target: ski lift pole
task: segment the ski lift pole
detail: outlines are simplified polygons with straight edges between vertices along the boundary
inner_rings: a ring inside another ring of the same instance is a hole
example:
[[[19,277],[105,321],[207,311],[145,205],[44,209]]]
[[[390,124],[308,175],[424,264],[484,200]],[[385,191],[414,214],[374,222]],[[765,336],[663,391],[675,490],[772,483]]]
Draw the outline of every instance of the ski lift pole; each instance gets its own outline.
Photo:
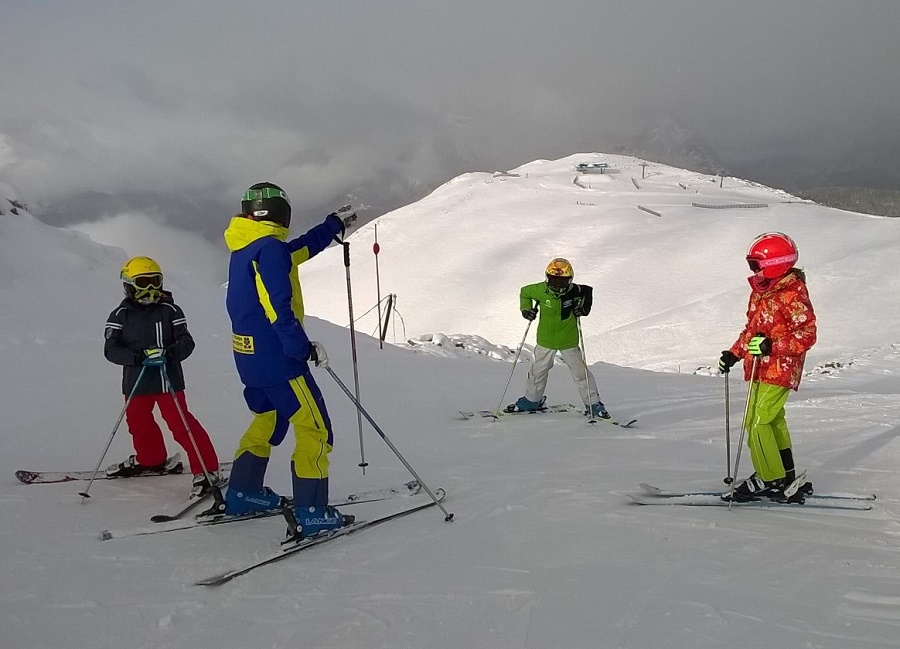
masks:
[[[380,326],[382,322],[381,300],[380,293],[380,277],[378,260],[378,256],[380,249],[377,238],[377,222],[374,226],[374,237],[373,252],[375,256],[376,289],[376,293],[378,309],[378,320]],[[379,336],[379,348],[383,349],[384,336]]]
[[[445,515],[445,521],[452,521],[454,514],[447,511],[440,501],[424,481],[420,477],[376,423],[337,375],[327,364],[323,366],[356,407],[359,413],[366,418],[376,432],[380,435],[383,440],[432,499]]]
[[[106,445],[101,455],[85,490],[79,493],[82,498],[82,504],[86,498],[90,498],[89,492],[116,433],[125,415],[126,411],[134,396],[142,378],[148,366],[142,366],[142,367],[132,389],[127,398],[120,414],[117,419]]]
[[[340,240],[340,244],[342,245],[347,287],[349,316],[349,325],[351,342],[352,362],[354,374],[355,391],[357,402],[360,395],[359,384],[358,361],[352,298],[352,293],[350,269],[350,243],[344,240]],[[362,468],[363,475],[368,464],[365,460],[361,413],[358,410],[358,427],[360,451],[361,460],[358,466]]]
[[[387,330],[390,321],[390,317],[393,306],[394,294],[389,294],[387,306],[385,312],[385,317],[383,325],[379,333],[380,340],[382,341],[386,339]]]

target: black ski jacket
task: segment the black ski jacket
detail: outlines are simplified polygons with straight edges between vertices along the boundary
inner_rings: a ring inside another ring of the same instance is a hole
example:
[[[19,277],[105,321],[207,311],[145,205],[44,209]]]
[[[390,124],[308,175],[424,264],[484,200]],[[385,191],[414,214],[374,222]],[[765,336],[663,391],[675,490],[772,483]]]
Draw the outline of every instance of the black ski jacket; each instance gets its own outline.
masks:
[[[104,352],[106,359],[113,363],[124,366],[123,371],[122,390],[124,395],[131,394],[142,368],[143,350],[157,348],[165,349],[166,363],[165,368],[172,388],[177,392],[184,390],[185,385],[181,363],[193,352],[195,344],[186,324],[186,319],[180,307],[174,303],[170,293],[164,292],[159,303],[144,305],[127,298],[110,314],[105,326],[105,341]],[[140,384],[135,391],[136,395],[168,393],[169,388],[163,384],[160,367],[146,367]]]

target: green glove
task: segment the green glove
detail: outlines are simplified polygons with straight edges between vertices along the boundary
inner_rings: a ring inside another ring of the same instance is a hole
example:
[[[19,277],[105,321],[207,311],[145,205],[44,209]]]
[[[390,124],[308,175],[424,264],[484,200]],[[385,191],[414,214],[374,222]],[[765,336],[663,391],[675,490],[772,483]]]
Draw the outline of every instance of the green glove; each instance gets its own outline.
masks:
[[[758,356],[767,356],[771,354],[772,348],[772,341],[768,338],[761,335],[756,335],[748,342],[748,351],[751,355]]]
[[[160,348],[152,348],[143,350],[144,357],[142,361],[142,364],[149,367],[165,365],[166,363],[165,351]]]

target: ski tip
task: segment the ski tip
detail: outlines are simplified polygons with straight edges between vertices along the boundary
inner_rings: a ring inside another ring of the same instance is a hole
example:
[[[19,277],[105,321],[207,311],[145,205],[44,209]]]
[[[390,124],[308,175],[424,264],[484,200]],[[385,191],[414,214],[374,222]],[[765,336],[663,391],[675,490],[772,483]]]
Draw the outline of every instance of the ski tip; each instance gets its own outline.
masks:
[[[165,514],[152,515],[150,521],[156,523],[169,522],[174,521],[179,519],[177,517]]]
[[[204,579],[194,582],[193,586],[214,586],[222,584],[231,579],[229,578],[224,578],[221,576],[216,576]]]

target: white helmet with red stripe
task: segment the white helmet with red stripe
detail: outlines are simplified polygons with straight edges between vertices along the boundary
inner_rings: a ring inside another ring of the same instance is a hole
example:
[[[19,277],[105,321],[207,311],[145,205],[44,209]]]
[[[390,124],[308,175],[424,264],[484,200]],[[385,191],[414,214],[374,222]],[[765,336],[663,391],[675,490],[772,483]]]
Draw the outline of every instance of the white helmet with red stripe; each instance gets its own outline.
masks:
[[[798,259],[798,253],[796,244],[788,235],[778,232],[769,232],[758,236],[750,246],[746,258],[751,270],[756,274],[768,279],[778,278],[786,274],[796,263]]]

